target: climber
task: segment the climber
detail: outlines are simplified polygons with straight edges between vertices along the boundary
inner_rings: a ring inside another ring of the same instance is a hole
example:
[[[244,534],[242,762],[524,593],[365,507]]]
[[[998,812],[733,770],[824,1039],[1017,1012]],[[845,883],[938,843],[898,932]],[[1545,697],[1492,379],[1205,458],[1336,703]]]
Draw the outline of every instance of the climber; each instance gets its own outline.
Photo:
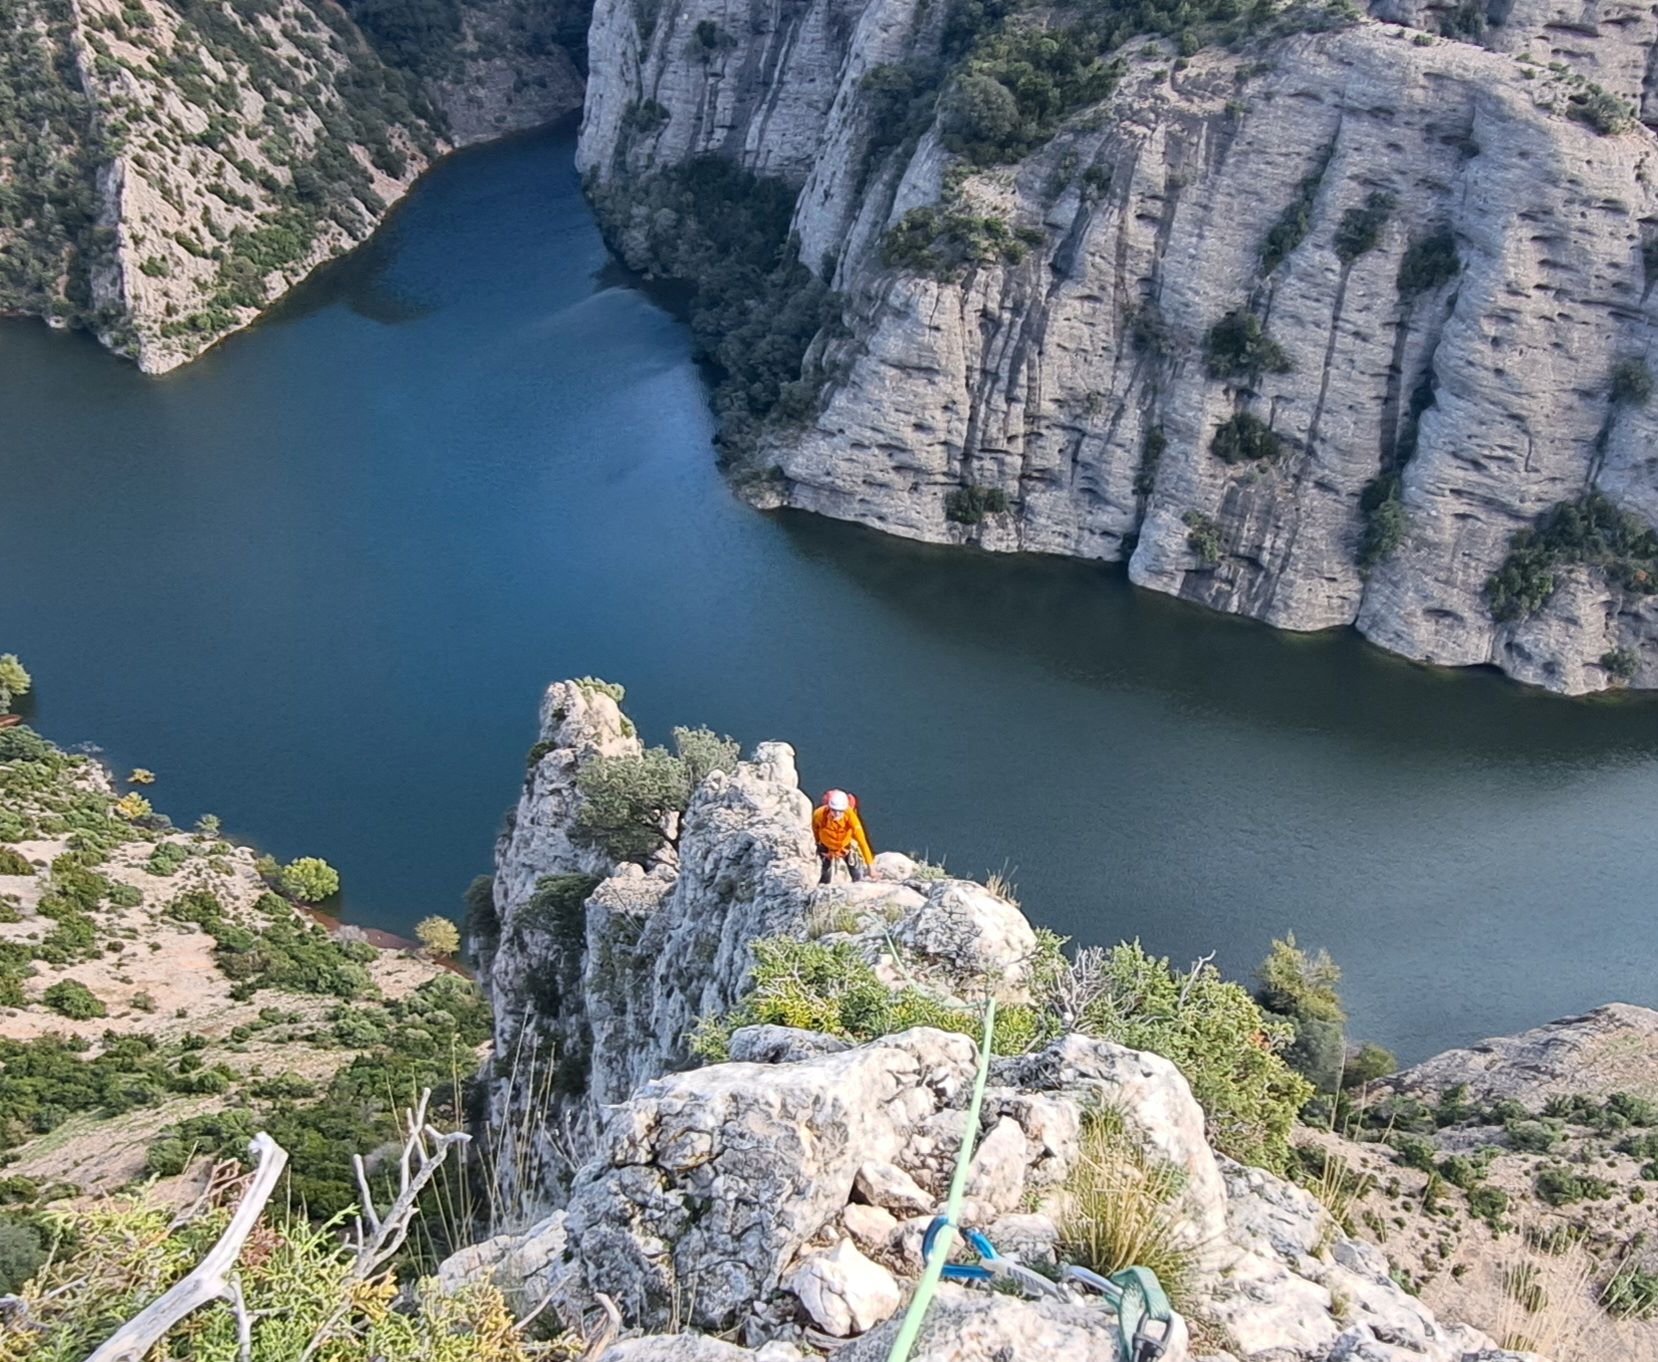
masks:
[[[826,793],[822,805],[813,812],[812,825],[821,866],[820,884],[830,884],[835,862],[844,861],[854,882],[862,880],[874,857],[858,813],[856,798],[841,790],[833,789]]]

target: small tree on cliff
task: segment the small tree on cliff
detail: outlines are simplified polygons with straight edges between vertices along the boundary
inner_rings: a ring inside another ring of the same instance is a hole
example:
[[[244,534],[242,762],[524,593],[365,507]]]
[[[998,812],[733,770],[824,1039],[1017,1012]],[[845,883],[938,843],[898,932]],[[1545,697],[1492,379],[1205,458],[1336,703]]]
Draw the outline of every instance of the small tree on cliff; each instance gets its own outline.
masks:
[[[684,812],[695,789],[712,771],[733,769],[740,753],[737,742],[706,729],[675,728],[676,754],[656,746],[636,755],[595,758],[584,767],[576,781],[582,799],[572,836],[580,843],[598,848],[615,860],[644,861],[669,842],[669,815]]]

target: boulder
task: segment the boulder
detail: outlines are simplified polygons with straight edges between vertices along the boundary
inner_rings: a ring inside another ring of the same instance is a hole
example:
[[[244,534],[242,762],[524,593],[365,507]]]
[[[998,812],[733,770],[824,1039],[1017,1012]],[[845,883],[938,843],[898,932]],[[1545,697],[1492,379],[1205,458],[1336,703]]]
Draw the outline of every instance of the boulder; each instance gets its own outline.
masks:
[[[897,1309],[902,1296],[892,1273],[866,1258],[849,1239],[840,1241],[832,1250],[811,1255],[790,1278],[789,1286],[818,1327],[834,1337],[848,1337],[862,1333],[889,1318]]]
[[[1014,998],[1028,983],[1036,950],[1036,936],[1017,906],[968,881],[946,880],[935,885],[922,905],[894,928],[894,938],[927,961],[935,963],[962,982],[989,986],[1002,995]]]
[[[883,1208],[899,1217],[932,1214],[938,1207],[938,1201],[920,1187],[908,1173],[892,1164],[878,1161],[867,1161],[858,1168],[854,1181],[854,1192],[863,1202]]]
[[[842,1211],[842,1222],[855,1241],[867,1248],[881,1252],[890,1244],[898,1230],[899,1222],[890,1212],[878,1206],[853,1201]]]

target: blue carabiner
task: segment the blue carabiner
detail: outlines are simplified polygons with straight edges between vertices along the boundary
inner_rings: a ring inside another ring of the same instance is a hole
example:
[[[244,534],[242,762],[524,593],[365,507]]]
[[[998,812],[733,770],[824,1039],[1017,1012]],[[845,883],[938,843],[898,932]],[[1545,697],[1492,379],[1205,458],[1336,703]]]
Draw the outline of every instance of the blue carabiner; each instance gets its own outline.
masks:
[[[942,1273],[944,1280],[986,1282],[993,1280],[995,1273],[987,1266],[964,1264],[945,1264]],[[999,1255],[987,1237],[977,1230],[963,1228],[960,1233],[965,1243],[986,1262],[996,1260]],[[923,1262],[930,1260],[937,1236],[948,1222],[947,1217],[939,1216],[932,1221],[925,1234],[922,1247]]]

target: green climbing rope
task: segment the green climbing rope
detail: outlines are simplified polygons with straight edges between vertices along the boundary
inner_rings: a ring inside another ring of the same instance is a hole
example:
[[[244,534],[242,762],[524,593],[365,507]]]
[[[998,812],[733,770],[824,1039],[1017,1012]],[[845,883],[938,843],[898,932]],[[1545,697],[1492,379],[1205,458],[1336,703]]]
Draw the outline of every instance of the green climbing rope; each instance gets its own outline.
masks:
[[[977,1072],[965,1122],[962,1140],[950,1186],[945,1214],[947,1223],[937,1237],[917,1288],[888,1355],[888,1362],[907,1362],[955,1242],[968,1169],[974,1148],[987,1081],[995,1012],[994,998],[987,1000]]]

